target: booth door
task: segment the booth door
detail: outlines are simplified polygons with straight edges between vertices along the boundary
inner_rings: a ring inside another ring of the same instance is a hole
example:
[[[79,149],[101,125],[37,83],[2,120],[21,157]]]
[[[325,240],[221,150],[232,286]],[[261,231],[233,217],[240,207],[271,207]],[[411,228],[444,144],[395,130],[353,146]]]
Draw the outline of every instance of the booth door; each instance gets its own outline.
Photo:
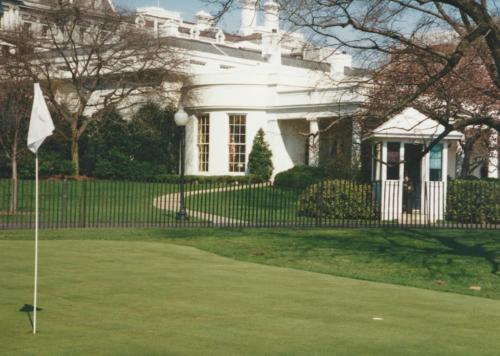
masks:
[[[423,144],[405,144],[405,158],[403,184],[403,211],[407,213],[411,213],[415,210],[420,210],[421,202],[421,173],[422,160],[420,156],[423,149]]]

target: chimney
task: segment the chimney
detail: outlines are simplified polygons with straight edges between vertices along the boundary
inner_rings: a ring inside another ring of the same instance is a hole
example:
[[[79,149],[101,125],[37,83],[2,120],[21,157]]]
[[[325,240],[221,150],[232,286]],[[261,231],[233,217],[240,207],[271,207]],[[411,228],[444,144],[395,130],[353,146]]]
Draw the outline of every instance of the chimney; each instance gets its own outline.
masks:
[[[213,25],[213,16],[206,12],[202,10],[196,13],[196,23],[199,29],[203,31],[204,30],[211,28]]]
[[[281,65],[281,51],[280,36],[277,32],[277,30],[274,30],[270,33],[263,33],[262,38],[262,55],[266,60],[270,64],[277,65]]]
[[[265,20],[264,25],[265,29],[269,31],[270,32],[276,31],[277,33],[279,30],[279,4],[272,0],[268,0],[264,6],[265,14]]]
[[[340,53],[334,53],[326,60],[330,63],[331,67],[331,74],[334,76],[339,77],[343,77],[344,75],[344,68],[347,67],[352,67],[352,57],[351,55],[346,53],[347,52],[342,52]]]
[[[241,21],[239,33],[244,36],[249,35],[254,33],[255,31],[257,20],[257,15],[256,6],[258,0],[240,0],[241,12]]]
[[[166,36],[169,37],[175,37],[179,35],[179,30],[178,32],[179,25],[176,21],[172,20],[167,20],[163,25],[159,27],[159,35],[162,37]]]

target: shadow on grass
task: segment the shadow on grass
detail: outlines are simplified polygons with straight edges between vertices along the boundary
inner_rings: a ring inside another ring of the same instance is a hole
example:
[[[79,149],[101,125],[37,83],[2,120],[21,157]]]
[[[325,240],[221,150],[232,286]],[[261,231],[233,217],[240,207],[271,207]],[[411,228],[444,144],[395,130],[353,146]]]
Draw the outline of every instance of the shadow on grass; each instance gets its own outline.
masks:
[[[413,238],[422,239],[420,240],[429,242],[429,241],[438,243],[450,250],[448,253],[458,256],[482,258],[491,266],[491,273],[496,276],[500,276],[498,273],[500,269],[500,246],[491,250],[485,247],[488,244],[496,242],[494,239],[483,241],[480,243],[474,243],[470,245],[460,242],[459,238],[447,236],[437,236],[428,231],[412,230],[411,234]]]
[[[18,311],[23,312],[25,312],[27,315],[31,328],[33,329],[33,322],[31,314],[34,310],[34,306],[29,304],[24,304],[22,308]],[[37,312],[40,311],[42,311],[42,308],[37,307]]]
[[[332,258],[340,251],[342,255],[365,255],[368,259],[370,255],[380,259],[424,268],[433,274],[437,272],[436,268],[441,265],[452,265],[457,258],[481,258],[488,264],[491,274],[496,277],[500,277],[500,237],[495,237],[495,232],[489,231],[430,230],[411,229],[399,230],[390,229],[354,230],[323,230],[279,231],[263,233],[263,238],[269,237],[287,241],[286,245],[276,241],[284,250],[294,251],[300,256],[311,256],[320,251],[330,249]]]

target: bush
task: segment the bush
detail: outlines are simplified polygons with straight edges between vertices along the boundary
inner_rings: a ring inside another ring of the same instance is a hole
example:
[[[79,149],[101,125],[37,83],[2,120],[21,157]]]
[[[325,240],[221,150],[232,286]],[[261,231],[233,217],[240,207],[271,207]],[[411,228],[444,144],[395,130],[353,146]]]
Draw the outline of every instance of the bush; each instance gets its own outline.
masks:
[[[265,135],[263,130],[259,129],[254,139],[252,149],[249,156],[248,167],[249,173],[262,180],[267,181],[271,178],[273,170],[272,153],[268,145],[265,140]]]
[[[193,176],[189,175],[184,178],[186,183],[211,184],[215,183],[236,184],[244,184],[263,183],[262,179],[259,178],[252,175],[240,176]],[[155,177],[155,180],[166,183],[179,183],[180,175],[164,175],[159,175]]]
[[[372,187],[368,184],[362,184],[347,180],[328,180],[310,186],[299,196],[299,215],[304,216],[322,218],[345,219],[372,219],[376,217],[376,211],[372,202]]]
[[[326,176],[331,179],[335,179],[358,180],[361,176],[360,163],[353,162],[350,154],[339,154],[336,158],[327,160],[324,165],[323,168]]]
[[[325,174],[322,168],[317,167],[305,166],[297,166],[285,171],[277,174],[274,181],[274,185],[278,187],[285,188],[292,188],[303,189],[313,184],[317,183],[326,178]]]
[[[500,180],[496,179],[482,179],[480,180],[455,180],[448,182],[446,216],[448,220],[464,223],[473,223],[482,224],[486,223],[495,224],[500,224]]]
[[[179,155],[179,145],[181,133],[174,120],[174,111],[167,108],[162,108],[154,104],[147,104],[140,108],[130,121],[124,120],[118,111],[110,110],[103,115],[102,119],[93,123],[87,131],[85,136],[86,144],[81,161],[82,171],[87,175],[99,178],[122,179],[154,179],[156,176],[175,173],[178,169]]]
[[[41,152],[39,159],[39,173],[41,177],[64,176],[73,176],[75,172],[75,164],[70,160],[64,159],[62,154],[55,152],[46,150]],[[18,161],[18,174],[21,179],[33,179],[35,176],[35,155],[28,153]]]

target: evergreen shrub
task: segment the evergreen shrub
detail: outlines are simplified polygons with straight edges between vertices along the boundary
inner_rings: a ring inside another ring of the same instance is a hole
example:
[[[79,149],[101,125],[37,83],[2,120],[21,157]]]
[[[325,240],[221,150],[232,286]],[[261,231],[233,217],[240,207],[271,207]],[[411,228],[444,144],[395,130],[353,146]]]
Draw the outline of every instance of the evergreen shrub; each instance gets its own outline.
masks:
[[[258,131],[254,139],[252,148],[251,152],[249,156],[248,167],[248,172],[252,175],[263,181],[267,181],[271,178],[273,170],[272,153],[269,146],[265,140],[265,134],[261,127]]]
[[[299,197],[299,206],[298,213],[302,216],[321,218],[346,219],[374,219],[376,216],[376,210],[372,200],[372,185],[358,183],[348,180],[326,180],[308,187]]]
[[[446,216],[448,220],[464,223],[473,223],[482,224],[486,223],[495,224],[500,224],[500,179],[475,179],[473,180],[453,180],[448,182]]]
[[[318,167],[306,166],[296,166],[286,171],[279,173],[275,176],[274,185],[281,188],[285,188],[304,189],[309,186],[313,184],[317,183],[326,178],[326,176],[323,169]]]

